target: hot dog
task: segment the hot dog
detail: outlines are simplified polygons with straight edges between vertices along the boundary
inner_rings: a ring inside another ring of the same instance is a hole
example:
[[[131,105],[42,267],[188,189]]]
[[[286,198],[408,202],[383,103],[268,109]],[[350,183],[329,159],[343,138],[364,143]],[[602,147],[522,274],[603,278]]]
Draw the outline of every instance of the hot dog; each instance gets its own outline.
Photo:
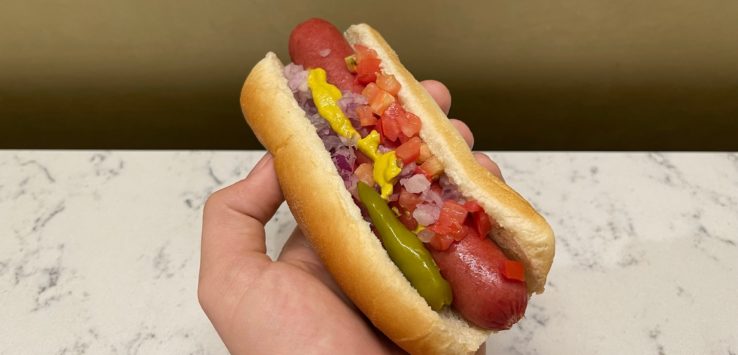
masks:
[[[343,290],[380,330],[406,350],[425,353],[473,352],[492,330],[507,329],[523,316],[530,292],[541,292],[554,255],[553,235],[547,223],[523,198],[476,163],[468,148],[427,93],[407,71],[380,35],[366,25],[351,26],[344,38],[330,23],[315,19],[299,25],[290,36],[290,54],[294,63],[285,68],[271,52],[253,68],[244,85],[240,101],[246,118],[260,141],[272,152],[283,192],[296,220]]]
[[[491,240],[487,239],[466,238],[446,250],[435,250],[432,246],[433,257],[439,266],[443,275],[453,289],[453,306],[468,320],[480,327],[495,330],[507,329],[524,315],[528,298],[527,289],[523,281],[507,279],[501,276],[501,267],[508,259]],[[290,34],[289,51],[293,63],[301,65],[306,68],[324,68],[327,73],[327,80],[344,91],[362,89],[353,74],[347,69],[345,58],[353,54],[353,50],[336,27],[324,20],[312,19],[298,25]]]

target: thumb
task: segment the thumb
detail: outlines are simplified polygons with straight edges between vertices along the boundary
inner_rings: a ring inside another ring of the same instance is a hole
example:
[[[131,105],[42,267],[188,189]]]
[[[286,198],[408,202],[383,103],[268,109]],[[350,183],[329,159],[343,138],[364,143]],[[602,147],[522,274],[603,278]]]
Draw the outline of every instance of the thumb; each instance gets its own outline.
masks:
[[[204,208],[201,253],[201,274],[207,271],[210,267],[230,260],[247,258],[257,262],[262,262],[269,259],[266,255],[264,224],[271,218],[283,201],[283,198],[274,169],[272,157],[268,152],[255,166],[245,179],[212,194],[208,199]],[[248,260],[239,260],[239,262],[248,262]]]

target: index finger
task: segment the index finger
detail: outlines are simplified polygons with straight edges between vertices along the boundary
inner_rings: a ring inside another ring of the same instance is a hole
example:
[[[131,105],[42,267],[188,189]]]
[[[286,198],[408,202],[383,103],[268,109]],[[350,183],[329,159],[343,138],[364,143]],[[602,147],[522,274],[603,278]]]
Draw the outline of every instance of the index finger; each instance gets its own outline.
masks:
[[[451,96],[447,87],[441,82],[434,80],[423,80],[421,84],[431,96],[446,115],[448,116],[451,105]],[[467,125],[461,121],[456,119],[450,119],[452,125],[457,129],[471,149],[473,147],[474,139],[473,135]]]
[[[433,98],[445,114],[448,115],[451,105],[451,96],[449,91],[447,87],[442,83],[438,81],[434,80],[425,80],[421,82],[421,83],[428,92]]]

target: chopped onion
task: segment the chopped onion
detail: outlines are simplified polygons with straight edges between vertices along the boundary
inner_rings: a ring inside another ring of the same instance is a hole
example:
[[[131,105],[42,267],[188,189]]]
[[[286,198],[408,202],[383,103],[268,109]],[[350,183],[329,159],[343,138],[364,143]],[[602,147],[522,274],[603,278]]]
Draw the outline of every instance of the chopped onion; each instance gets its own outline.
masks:
[[[358,106],[367,104],[367,100],[362,94],[355,93],[348,91],[342,92],[342,98],[338,100],[338,105],[351,122],[353,127],[357,129],[361,127],[359,119],[356,113],[356,109]]]
[[[340,148],[345,146],[341,140],[337,135],[333,134],[332,135],[328,135],[324,137],[321,137],[323,140],[324,145],[326,149],[327,150],[332,152],[336,151]]]
[[[302,92],[309,93],[307,82],[308,71],[304,69],[301,65],[297,65],[293,63],[291,63],[284,67],[283,72],[288,81],[288,85],[294,94],[295,93]]]
[[[343,146],[335,150],[335,151],[332,155],[333,160],[340,173],[346,172],[353,173],[353,169],[356,158],[355,153],[352,148]]]
[[[400,179],[400,184],[405,187],[406,190],[411,193],[421,193],[424,191],[429,189],[431,184],[429,180],[422,174],[416,174],[411,177],[407,178]]]
[[[361,127],[357,129],[360,134],[362,137],[366,137],[370,132],[370,130],[366,127]]]
[[[431,189],[428,189],[421,194],[421,198],[425,201],[425,203],[433,204],[439,207],[440,208],[443,204],[443,200],[440,194],[439,194]]]
[[[413,163],[405,164],[403,167],[399,175],[400,178],[402,178],[410,176],[415,170],[417,166],[415,162],[411,162]]]
[[[378,147],[378,151],[383,154],[389,152],[393,150],[393,149],[380,144]]]
[[[417,235],[420,240],[424,243],[430,243],[431,240],[435,235],[436,234],[428,229],[424,229],[417,234]]]
[[[440,215],[441,208],[439,206],[423,203],[425,204],[419,204],[413,212],[413,216],[418,223],[419,224],[425,226],[431,225],[437,221]]]
[[[315,128],[318,135],[322,140],[325,147],[331,154],[331,158],[346,187],[356,199],[358,199],[357,184],[358,179],[354,173],[354,167],[356,160],[356,151],[354,143],[337,135],[331,128],[329,124],[319,113],[312,99],[312,95],[307,84],[308,71],[301,66],[290,63],[284,67],[283,73],[294,96],[300,106],[305,112],[307,117]],[[355,109],[358,105],[366,104],[367,100],[361,95],[346,91],[339,103],[342,110],[350,116],[356,116]],[[330,49],[323,49],[319,54],[324,57],[330,54]],[[358,128],[358,117],[354,125]]]
[[[326,57],[331,53],[331,49],[327,48],[319,51],[318,54],[322,57]]]
[[[338,137],[331,128],[328,122],[321,116],[317,112],[308,116],[308,117],[311,122],[315,128],[317,133],[319,137],[325,141],[326,137],[331,136]]]
[[[457,186],[452,182],[450,180],[447,175],[443,174],[439,179],[439,184],[442,189],[441,195],[444,200],[451,200],[462,203],[465,202],[460,191],[459,191]]]
[[[344,184],[351,194],[356,200],[359,200],[358,189],[357,190],[358,179],[355,175],[351,174],[348,178],[344,180]]]

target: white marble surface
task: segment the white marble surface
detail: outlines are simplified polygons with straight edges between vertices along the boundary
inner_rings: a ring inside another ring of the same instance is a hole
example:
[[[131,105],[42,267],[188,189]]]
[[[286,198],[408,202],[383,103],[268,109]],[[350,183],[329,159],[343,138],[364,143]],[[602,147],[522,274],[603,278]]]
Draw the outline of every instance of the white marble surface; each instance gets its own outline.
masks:
[[[197,304],[196,293],[202,203],[209,193],[244,176],[261,152],[115,151],[0,151],[0,354],[187,354],[221,354],[227,352]],[[557,254],[546,293],[532,298],[526,318],[510,331],[491,336],[488,354],[738,354],[738,153],[668,153],[496,153],[490,155],[499,162],[509,183],[532,201],[547,216],[557,235]],[[273,256],[294,224],[285,205],[268,227],[269,251]]]

